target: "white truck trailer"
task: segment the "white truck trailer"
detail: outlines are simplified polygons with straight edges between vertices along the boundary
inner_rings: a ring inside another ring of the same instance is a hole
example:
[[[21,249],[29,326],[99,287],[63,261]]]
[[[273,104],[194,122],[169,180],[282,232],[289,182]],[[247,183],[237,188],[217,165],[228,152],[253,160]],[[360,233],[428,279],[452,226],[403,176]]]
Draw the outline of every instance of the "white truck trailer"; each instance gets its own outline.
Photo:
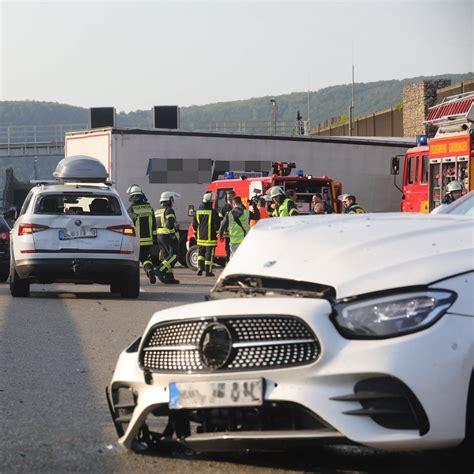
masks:
[[[407,138],[270,136],[193,132],[177,130],[151,129],[131,129],[111,127],[66,133],[65,157],[80,154],[96,157],[105,165],[122,198],[126,199],[126,189],[132,184],[139,184],[154,207],[158,207],[160,194],[164,191],[175,191],[182,196],[175,201],[175,208],[182,233],[186,233],[191,219],[190,206],[197,207],[208,183],[228,170],[247,171],[270,171],[272,161],[292,161],[308,175],[319,176],[325,175],[342,182],[344,192],[355,194],[360,204],[369,211],[400,211],[400,194],[393,186],[388,162],[390,157],[405,153],[406,149],[414,145],[415,140]],[[184,255],[179,259],[184,263]]]

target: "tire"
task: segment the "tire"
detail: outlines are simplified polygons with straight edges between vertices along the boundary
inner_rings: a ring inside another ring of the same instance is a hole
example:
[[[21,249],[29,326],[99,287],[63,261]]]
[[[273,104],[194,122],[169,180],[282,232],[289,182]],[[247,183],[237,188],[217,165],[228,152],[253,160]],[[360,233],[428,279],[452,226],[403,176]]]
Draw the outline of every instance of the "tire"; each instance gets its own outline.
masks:
[[[20,278],[13,264],[11,264],[10,271],[10,292],[13,297],[28,297],[30,293],[30,283],[26,280]]]
[[[9,275],[10,271],[9,265],[4,265],[0,266],[0,282],[4,282],[8,280]]]
[[[114,282],[110,284],[110,292],[113,293],[120,293],[121,291],[120,287],[120,283],[116,282]]]
[[[120,285],[120,295],[124,298],[133,299],[138,298],[140,291],[140,270],[138,264],[135,270],[134,270],[124,277]],[[111,287],[112,290],[112,284]]]
[[[192,245],[186,254],[186,265],[190,270],[197,271],[198,267],[198,246],[196,245]]]

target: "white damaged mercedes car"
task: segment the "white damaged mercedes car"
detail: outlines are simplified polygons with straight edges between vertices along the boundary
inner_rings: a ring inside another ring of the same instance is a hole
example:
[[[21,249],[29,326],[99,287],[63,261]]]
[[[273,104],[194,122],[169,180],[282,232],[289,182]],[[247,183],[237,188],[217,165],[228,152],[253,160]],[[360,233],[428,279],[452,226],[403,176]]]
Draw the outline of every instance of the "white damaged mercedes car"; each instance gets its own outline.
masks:
[[[199,451],[261,450],[334,443],[351,443],[389,450],[418,450],[448,448],[472,441],[474,433],[474,218],[460,214],[383,214],[311,216],[263,220],[253,228],[213,288],[208,301],[155,312],[142,336],[121,353],[111,384],[107,389],[109,406],[121,445],[138,451],[173,440]]]

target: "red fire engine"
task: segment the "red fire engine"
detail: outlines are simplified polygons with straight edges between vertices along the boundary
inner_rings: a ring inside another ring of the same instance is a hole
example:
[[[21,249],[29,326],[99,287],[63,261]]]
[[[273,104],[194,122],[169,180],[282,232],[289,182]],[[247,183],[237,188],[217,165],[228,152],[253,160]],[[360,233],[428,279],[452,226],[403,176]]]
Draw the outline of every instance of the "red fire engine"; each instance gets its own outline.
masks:
[[[272,163],[272,175],[267,172],[249,172],[227,171],[222,179],[211,182],[207,187],[205,192],[213,192],[213,208],[221,209],[226,202],[226,195],[228,191],[234,190],[237,196],[241,196],[243,204],[247,206],[252,198],[264,195],[269,188],[276,185],[281,186],[284,191],[292,188],[296,191],[297,199],[296,203],[300,214],[310,214],[311,197],[316,193],[320,193],[334,212],[341,212],[341,203],[335,198],[342,193],[342,184],[326,176],[316,177],[304,174],[303,170],[296,170],[296,176],[290,176],[291,170],[296,168],[295,163],[281,162]],[[188,267],[195,270],[197,266],[197,247],[192,226],[188,230],[187,245],[188,249],[186,260]],[[226,256],[225,243],[219,239],[215,254],[216,263],[221,264],[225,263]]]
[[[404,170],[402,184],[402,196],[401,211],[406,212],[429,212],[439,205],[445,194],[446,185],[453,180],[457,180],[462,184],[465,193],[471,191],[474,187],[474,91],[446,98],[439,104],[430,109],[425,123],[433,125],[438,127],[435,137],[430,140],[428,145],[425,136],[419,137],[419,146],[409,149],[404,157]],[[392,174],[398,174],[400,157],[393,157],[392,162]]]

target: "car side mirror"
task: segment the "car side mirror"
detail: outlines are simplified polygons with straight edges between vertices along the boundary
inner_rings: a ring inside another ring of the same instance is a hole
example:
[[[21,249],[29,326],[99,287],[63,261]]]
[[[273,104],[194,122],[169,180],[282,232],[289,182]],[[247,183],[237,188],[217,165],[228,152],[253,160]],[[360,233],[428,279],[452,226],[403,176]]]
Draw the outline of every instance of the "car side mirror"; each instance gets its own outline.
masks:
[[[399,156],[395,156],[391,158],[391,171],[390,169],[391,175],[399,175],[400,169],[400,158]]]

